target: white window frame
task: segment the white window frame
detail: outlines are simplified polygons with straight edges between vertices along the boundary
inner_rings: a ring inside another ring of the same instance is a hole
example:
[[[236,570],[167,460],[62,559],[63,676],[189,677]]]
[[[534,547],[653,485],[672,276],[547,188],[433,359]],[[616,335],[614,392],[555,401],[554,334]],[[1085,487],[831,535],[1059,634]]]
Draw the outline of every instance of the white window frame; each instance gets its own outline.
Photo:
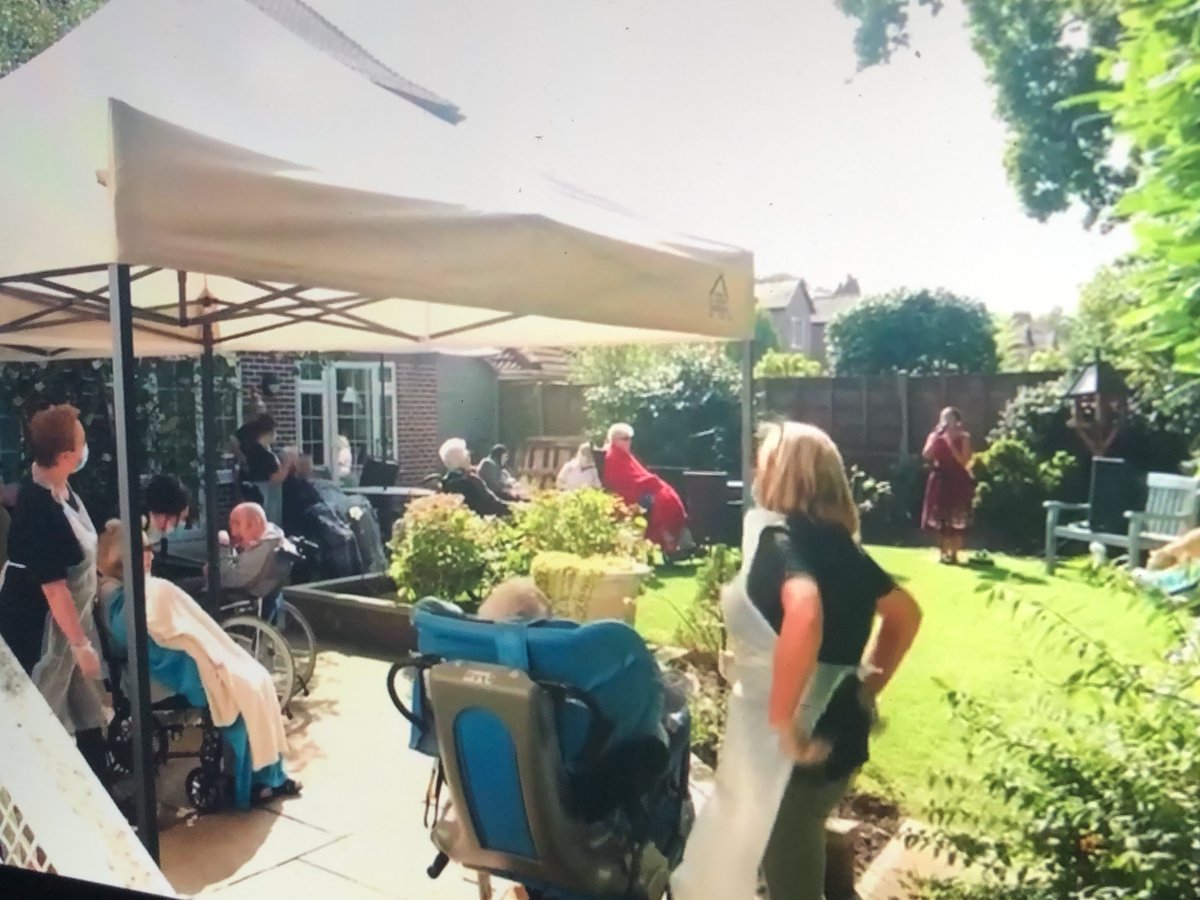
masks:
[[[368,394],[366,412],[369,425],[368,450],[371,455],[379,457],[384,429],[379,417],[380,364],[376,361],[340,360],[323,362],[321,377],[317,379],[297,379],[296,402],[297,441],[301,446],[303,434],[302,398],[305,394],[322,396],[323,431],[322,436],[325,453],[325,466],[332,470],[335,461],[338,432],[337,421],[337,409],[339,401],[337,386],[337,372],[352,370],[367,372]],[[389,407],[392,428],[388,440],[388,457],[397,458],[398,412],[396,392],[396,365],[392,362],[385,362],[382,367],[391,376],[383,385],[385,402]],[[360,463],[355,459],[354,472],[360,469]]]

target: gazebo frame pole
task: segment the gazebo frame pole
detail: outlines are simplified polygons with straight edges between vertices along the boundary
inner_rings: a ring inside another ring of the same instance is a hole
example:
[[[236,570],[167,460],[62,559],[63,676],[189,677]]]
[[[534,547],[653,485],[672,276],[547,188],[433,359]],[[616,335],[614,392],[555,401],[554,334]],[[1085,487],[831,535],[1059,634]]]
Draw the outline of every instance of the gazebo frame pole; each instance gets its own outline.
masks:
[[[754,452],[754,394],[753,373],[755,361],[753,339],[742,342],[741,367],[741,458],[742,490],[743,512],[748,511],[752,505],[751,493],[754,464],[753,456]]]
[[[219,609],[221,596],[218,530],[218,511],[219,505],[217,475],[217,433],[215,417],[215,368],[213,326],[210,321],[202,325],[201,387],[202,450],[203,485],[208,573],[207,597],[209,613],[215,615]]]
[[[149,685],[148,640],[146,613],[141,507],[140,456],[143,452],[136,414],[136,378],[133,340],[130,266],[114,263],[109,268],[113,349],[113,385],[118,486],[120,515],[127,537],[122,547],[126,626],[131,639],[130,672],[132,679],[133,772],[136,786],[136,817],[139,836],[155,864],[159,859],[156,790],[152,740],[153,730]]]

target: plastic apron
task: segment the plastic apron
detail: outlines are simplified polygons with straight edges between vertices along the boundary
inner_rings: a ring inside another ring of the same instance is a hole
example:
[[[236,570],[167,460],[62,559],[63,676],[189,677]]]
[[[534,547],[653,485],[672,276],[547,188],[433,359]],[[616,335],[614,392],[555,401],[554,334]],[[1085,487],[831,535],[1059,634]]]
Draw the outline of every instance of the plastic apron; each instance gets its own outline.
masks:
[[[672,876],[671,887],[674,900],[710,900],[716,898],[751,900],[756,895],[760,865],[795,761],[783,753],[777,732],[769,725],[769,706],[776,633],[747,596],[744,583],[763,528],[784,523],[782,517],[756,509],[746,516],[743,532],[743,566],[736,579],[723,591],[722,606],[727,634],[727,648],[733,653],[726,731],[716,772],[713,794],[702,809],[691,832],[681,864]],[[856,667],[820,663],[800,702],[799,731],[809,736],[834,691],[846,676],[856,673]]]
[[[44,633],[42,655],[32,672],[32,679],[50,707],[69,733],[101,728],[107,723],[100,693],[96,683],[85,678],[79,669],[66,636],[54,621],[52,615],[48,614]],[[95,647],[99,646],[95,630],[92,610],[96,600],[98,583],[96,566],[97,534],[82,503],[78,511],[64,501],[62,508],[82,551],[83,561],[67,570],[67,585],[85,635]]]

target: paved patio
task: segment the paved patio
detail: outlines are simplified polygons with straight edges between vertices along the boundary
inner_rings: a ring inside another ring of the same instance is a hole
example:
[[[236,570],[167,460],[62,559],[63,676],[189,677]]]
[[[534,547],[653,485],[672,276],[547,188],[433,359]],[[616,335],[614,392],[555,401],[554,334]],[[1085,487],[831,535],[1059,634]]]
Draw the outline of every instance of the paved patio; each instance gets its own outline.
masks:
[[[232,812],[200,817],[189,814],[182,784],[194,761],[175,761],[160,779],[162,869],[180,895],[216,895],[222,900],[283,897],[402,898],[437,900],[475,900],[480,896],[473,874],[452,865],[434,882],[424,872],[436,855],[421,819],[430,769],[429,760],[407,749],[407,726],[389,701],[384,685],[388,662],[326,649],[321,655],[311,696],[293,702],[294,717],[289,723],[289,773],[304,784],[304,796],[245,813]],[[497,897],[507,886],[496,884]]]

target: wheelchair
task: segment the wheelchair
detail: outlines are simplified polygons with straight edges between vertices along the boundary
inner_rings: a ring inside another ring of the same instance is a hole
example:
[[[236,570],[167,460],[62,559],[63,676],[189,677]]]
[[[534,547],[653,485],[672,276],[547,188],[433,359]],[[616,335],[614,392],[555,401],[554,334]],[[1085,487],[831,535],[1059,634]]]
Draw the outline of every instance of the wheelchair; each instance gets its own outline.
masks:
[[[475,871],[516,882],[539,900],[619,898],[658,900],[668,892],[669,874],[680,861],[694,815],[689,792],[690,722],[685,698],[665,690],[658,665],[637,632],[622,622],[490,622],[470,617],[454,605],[427,599],[413,607],[418,649],[391,667],[386,684],[392,702],[411,727],[410,748],[436,759],[425,813],[436,855],[426,874],[435,879],[451,860]],[[402,681],[411,683],[411,702],[404,701]]]
[[[308,565],[313,553],[313,545],[304,539],[289,538],[295,551],[283,548],[277,552],[274,575],[270,584],[257,595],[240,589],[224,589],[216,611],[208,610],[227,633],[271,673],[285,714],[290,715],[289,703],[298,695],[307,696],[316,666],[318,647],[313,629],[297,608],[283,597],[283,588],[289,583],[294,567]],[[168,545],[155,559],[155,574],[177,582],[182,578],[194,582],[203,571],[203,564],[187,556],[171,555]]]
[[[217,812],[227,805],[232,777],[227,771],[225,745],[221,732],[213,723],[206,705],[195,705],[183,695],[171,693],[152,681],[151,693],[152,732],[151,737],[152,759],[156,772],[173,759],[196,759],[198,764],[187,774],[184,785],[186,796],[198,813]],[[102,656],[107,670],[104,684],[111,697],[114,715],[107,728],[107,756],[110,773],[118,779],[132,779],[134,771],[134,755],[132,705],[126,692],[125,680],[127,660],[125,652],[117,646],[103,610],[98,603],[94,616]],[[200,745],[196,751],[173,751],[170,746],[180,739],[188,728],[199,727],[201,731]]]

